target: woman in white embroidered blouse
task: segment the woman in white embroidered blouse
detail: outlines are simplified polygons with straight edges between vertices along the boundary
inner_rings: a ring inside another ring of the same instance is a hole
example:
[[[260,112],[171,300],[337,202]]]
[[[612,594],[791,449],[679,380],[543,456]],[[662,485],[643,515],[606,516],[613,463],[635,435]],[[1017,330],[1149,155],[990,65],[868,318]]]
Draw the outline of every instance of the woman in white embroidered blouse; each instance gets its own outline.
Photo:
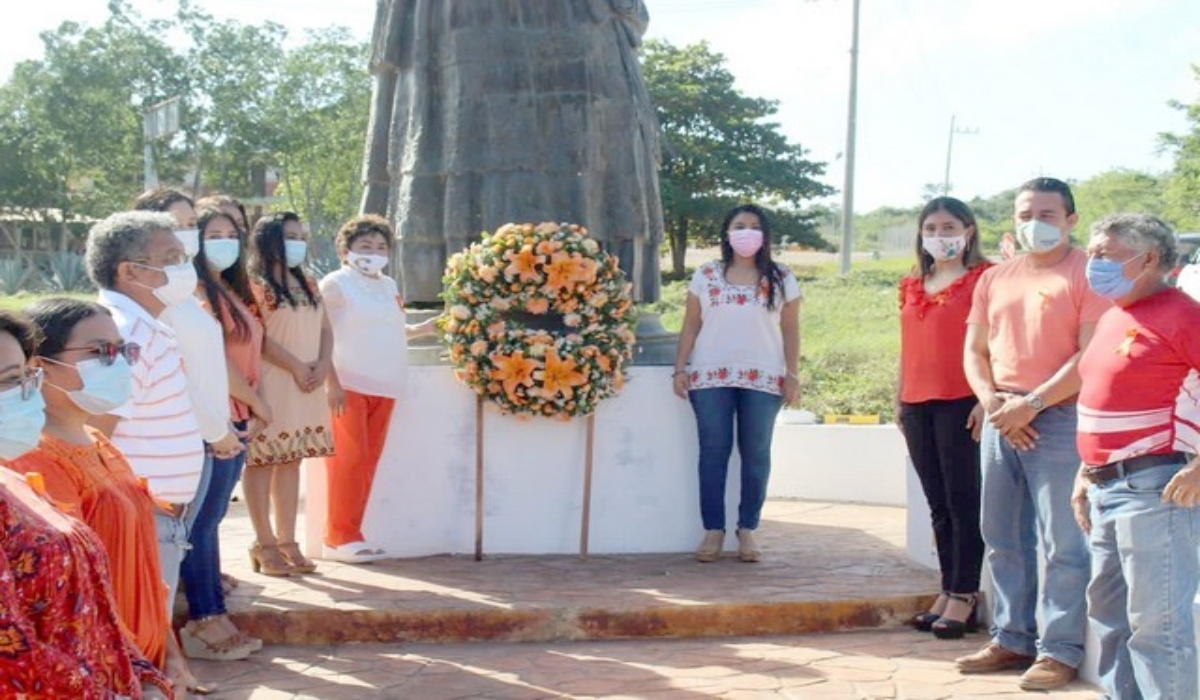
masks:
[[[756,563],[762,555],[755,536],[767,488],[774,421],[783,403],[792,404],[798,399],[799,317],[801,291],[791,270],[771,260],[769,220],[764,210],[754,205],[739,205],[725,217],[721,235],[722,258],[699,267],[689,284],[684,321],[672,380],[675,394],[690,401],[697,420],[699,444],[700,507],[705,534],[695,557],[703,563],[717,560],[725,540],[725,485],[736,425],[741,471],[741,490],[737,526],[739,560]]]

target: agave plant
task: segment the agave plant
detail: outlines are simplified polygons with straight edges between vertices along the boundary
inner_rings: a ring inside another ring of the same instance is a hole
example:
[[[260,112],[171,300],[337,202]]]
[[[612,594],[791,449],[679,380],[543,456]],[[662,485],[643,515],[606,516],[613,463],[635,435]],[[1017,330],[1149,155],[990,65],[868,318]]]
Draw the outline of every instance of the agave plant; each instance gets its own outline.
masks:
[[[0,258],[0,290],[6,295],[13,295],[27,288],[26,283],[31,274],[31,269],[22,257],[18,256]]]
[[[48,254],[47,263],[49,273],[48,281],[52,289],[56,292],[67,293],[93,290],[94,286],[87,275],[82,254],[71,252],[62,251]]]

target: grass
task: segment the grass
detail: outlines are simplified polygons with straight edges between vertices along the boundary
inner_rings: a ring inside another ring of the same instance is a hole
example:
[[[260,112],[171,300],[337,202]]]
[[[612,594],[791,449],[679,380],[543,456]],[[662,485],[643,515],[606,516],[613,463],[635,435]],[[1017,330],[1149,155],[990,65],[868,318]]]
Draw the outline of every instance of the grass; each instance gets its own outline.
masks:
[[[893,419],[899,352],[898,281],[911,267],[911,260],[904,258],[856,262],[848,276],[840,276],[836,264],[792,265],[805,295],[801,316],[801,407],[820,416],[828,414],[878,414],[884,421]],[[677,281],[664,285],[661,301],[648,308],[660,314],[665,327],[676,332],[681,327],[687,282]]]
[[[8,295],[0,294],[0,310],[18,312],[27,306],[39,300],[54,297],[66,297],[90,300],[95,300],[96,296],[95,292],[77,293],[38,293],[20,292],[15,295]]]

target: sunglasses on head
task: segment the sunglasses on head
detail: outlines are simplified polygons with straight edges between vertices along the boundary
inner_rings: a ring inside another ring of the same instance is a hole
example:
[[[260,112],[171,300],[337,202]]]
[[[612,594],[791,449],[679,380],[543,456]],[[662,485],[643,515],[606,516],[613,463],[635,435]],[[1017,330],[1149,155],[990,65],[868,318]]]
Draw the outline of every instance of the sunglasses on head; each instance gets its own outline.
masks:
[[[109,366],[113,364],[118,356],[123,356],[128,364],[132,365],[136,363],[140,357],[140,344],[122,342],[118,343],[103,342],[95,345],[63,348],[60,352],[75,351],[87,351],[98,358],[103,366]]]

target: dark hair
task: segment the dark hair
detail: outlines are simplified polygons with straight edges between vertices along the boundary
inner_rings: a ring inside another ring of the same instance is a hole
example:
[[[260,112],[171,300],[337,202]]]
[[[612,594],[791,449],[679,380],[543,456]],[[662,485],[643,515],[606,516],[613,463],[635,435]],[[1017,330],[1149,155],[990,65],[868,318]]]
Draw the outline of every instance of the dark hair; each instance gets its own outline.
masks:
[[[233,310],[235,296],[248,307],[255,303],[244,261],[246,246],[246,233],[231,216],[220,208],[204,207],[197,212],[197,227],[199,231],[199,249],[192,262],[212,311],[224,328],[227,320],[232,320],[233,329],[229,336],[242,343],[250,338],[251,329],[243,315]],[[235,229],[241,252],[237,261],[218,275],[214,274],[208,263],[205,247],[204,232],[208,225],[218,219],[226,219]]]
[[[390,250],[392,245],[391,240],[394,234],[391,226],[387,219],[381,216],[370,214],[365,214],[353,218],[344,223],[336,234],[335,243],[338,250],[348,250],[355,241],[366,236],[376,234],[381,235]]]
[[[65,297],[56,297],[38,301],[24,308],[22,313],[38,330],[39,337],[34,354],[45,357],[52,357],[61,353],[67,345],[71,334],[77,325],[86,319],[101,315],[111,317],[111,312],[100,304],[84,300]]]
[[[194,201],[181,191],[169,188],[156,187],[145,191],[134,199],[132,206],[132,210],[166,212],[175,204],[179,202],[184,202],[194,207]]]
[[[300,217],[294,212],[284,212],[261,217],[255,225],[253,233],[253,246],[251,263],[254,273],[270,287],[276,299],[295,307],[297,303],[285,284],[287,273],[299,282],[309,302],[314,306],[319,305],[319,301],[309,286],[301,266],[290,268],[286,268],[286,253],[284,230],[285,223],[292,221],[300,222]],[[284,280],[277,279],[274,272],[278,268],[287,269]]]
[[[1068,184],[1055,178],[1045,177],[1040,177],[1029,180],[1021,185],[1018,192],[1057,193],[1062,197],[1068,216],[1076,213],[1074,196]]]
[[[927,217],[938,212],[945,212],[962,223],[965,228],[974,228],[974,233],[970,236],[962,255],[964,266],[970,269],[986,261],[980,249],[980,235],[975,216],[967,204],[953,197],[944,196],[932,199],[925,206],[919,215],[915,245],[919,271],[922,278],[932,271],[935,262],[932,256],[924,250],[922,243],[922,230]]]
[[[249,225],[249,220],[244,206],[240,200],[230,195],[218,194],[209,195],[195,201],[195,208],[216,208],[233,207],[239,211],[241,218],[241,222],[235,222],[240,229],[248,229]],[[248,232],[243,230],[243,234]]]
[[[0,311],[0,332],[12,336],[18,343],[27,360],[35,355],[38,339],[38,329],[26,319],[14,313],[7,311]]]
[[[782,298],[783,269],[771,260],[771,238],[769,221],[765,210],[755,204],[743,204],[735,207],[728,212],[723,221],[720,233],[720,244],[723,264],[726,269],[734,259],[734,252],[729,240],[728,232],[733,219],[741,213],[750,213],[758,218],[763,237],[763,244],[755,256],[755,265],[759,272],[759,282],[765,278],[768,282],[767,309],[775,309],[777,295]]]

